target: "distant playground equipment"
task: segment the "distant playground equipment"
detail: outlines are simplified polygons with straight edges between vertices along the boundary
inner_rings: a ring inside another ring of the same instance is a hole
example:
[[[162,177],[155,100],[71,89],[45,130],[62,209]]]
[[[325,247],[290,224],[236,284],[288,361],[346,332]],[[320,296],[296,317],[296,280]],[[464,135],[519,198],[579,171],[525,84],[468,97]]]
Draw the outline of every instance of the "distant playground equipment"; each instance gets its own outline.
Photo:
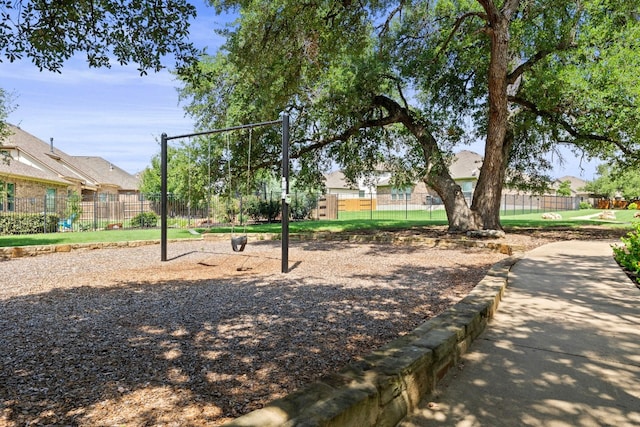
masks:
[[[63,232],[68,231],[72,231],[72,229],[73,223],[77,216],[77,214],[73,213],[67,219],[61,220],[58,222],[59,230]]]

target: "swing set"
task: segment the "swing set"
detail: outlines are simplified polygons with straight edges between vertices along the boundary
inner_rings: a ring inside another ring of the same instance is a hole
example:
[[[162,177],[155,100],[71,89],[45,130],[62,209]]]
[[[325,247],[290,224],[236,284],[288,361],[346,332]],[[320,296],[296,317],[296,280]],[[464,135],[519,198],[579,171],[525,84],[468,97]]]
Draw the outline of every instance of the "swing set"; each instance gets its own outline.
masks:
[[[289,219],[289,209],[288,205],[289,187],[289,117],[287,113],[282,113],[280,119],[272,121],[257,123],[252,123],[238,126],[180,135],[168,136],[163,132],[161,136],[161,261],[167,261],[167,229],[168,207],[167,187],[168,141],[178,139],[222,133],[243,129],[249,129],[249,149],[247,167],[247,188],[250,178],[251,132],[253,128],[277,125],[281,123],[282,129],[282,258],[282,273],[288,273]],[[243,228],[243,234],[236,236],[234,223],[232,219],[231,245],[234,252],[243,252],[247,243],[246,220],[243,220],[242,210],[240,206],[240,224]],[[228,162],[229,182],[229,196],[231,196],[231,158]],[[227,151],[229,151],[229,139],[227,135]]]

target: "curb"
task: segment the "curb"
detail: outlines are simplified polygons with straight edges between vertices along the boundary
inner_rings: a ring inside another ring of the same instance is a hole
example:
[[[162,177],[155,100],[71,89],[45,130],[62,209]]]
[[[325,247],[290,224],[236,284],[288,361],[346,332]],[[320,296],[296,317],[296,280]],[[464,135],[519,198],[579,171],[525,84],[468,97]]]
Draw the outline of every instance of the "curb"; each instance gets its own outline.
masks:
[[[306,234],[290,234],[290,239],[296,241],[343,241],[351,243],[378,243],[401,244],[415,244],[429,247],[450,248],[481,248],[496,251],[510,256],[517,252],[523,249],[509,244],[477,240],[434,238],[415,236],[396,236],[382,233],[373,235],[320,233]],[[160,239],[150,240],[115,242],[87,243],[40,245],[5,247],[0,247],[0,260],[34,256],[54,253],[69,252],[76,250],[92,250],[108,248],[118,248],[133,247],[160,244]],[[168,243],[197,240],[204,240],[219,241],[229,239],[229,234],[225,233],[208,233],[197,239],[169,239]],[[271,234],[265,233],[263,234],[249,234],[249,241],[280,240],[282,235],[275,233]]]
[[[510,269],[522,256],[518,255],[503,260],[493,266],[482,281],[462,300],[436,317],[427,321],[407,335],[397,339],[368,355],[363,361],[349,365],[337,373],[328,375],[298,391],[273,401],[263,408],[244,415],[224,424],[225,427],[323,426],[327,427],[360,426],[395,426],[407,415],[417,408],[421,400],[432,392],[450,368],[455,366],[474,340],[478,337],[494,314],[507,286],[507,280]]]
[[[138,241],[112,242],[88,243],[62,244],[42,245],[7,247],[0,247],[0,260],[15,258],[28,257],[56,253],[71,252],[77,250],[91,250],[111,248],[118,248],[135,247],[160,244],[160,240],[140,240]],[[172,239],[167,242],[187,241],[190,239]]]

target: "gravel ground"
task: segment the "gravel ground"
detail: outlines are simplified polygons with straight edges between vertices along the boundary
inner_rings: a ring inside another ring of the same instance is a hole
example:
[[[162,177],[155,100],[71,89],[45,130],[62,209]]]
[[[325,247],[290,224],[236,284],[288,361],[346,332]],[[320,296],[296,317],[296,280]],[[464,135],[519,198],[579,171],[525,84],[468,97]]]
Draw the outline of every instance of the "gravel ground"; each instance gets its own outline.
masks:
[[[228,242],[191,241],[169,244],[169,261],[161,264],[158,245],[134,248],[79,251],[0,261],[0,426],[49,425],[106,426],[215,426],[259,407],[359,358],[437,314],[464,296],[504,254],[479,250],[446,250],[414,245],[354,244],[339,242],[292,242],[289,257],[291,272],[282,275],[279,242],[250,242],[244,253],[233,253]],[[511,236],[511,242],[529,248],[554,239],[523,234]]]

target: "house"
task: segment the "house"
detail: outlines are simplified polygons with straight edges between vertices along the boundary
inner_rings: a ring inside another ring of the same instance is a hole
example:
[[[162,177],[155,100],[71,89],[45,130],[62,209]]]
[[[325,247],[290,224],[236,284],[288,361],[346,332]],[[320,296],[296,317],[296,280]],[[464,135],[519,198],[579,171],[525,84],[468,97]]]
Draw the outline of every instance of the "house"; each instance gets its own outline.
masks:
[[[551,193],[557,195],[557,191],[564,182],[569,182],[570,197],[579,197],[583,200],[589,199],[591,194],[584,189],[588,183],[588,182],[580,178],[573,176],[564,176],[557,179],[551,184]]]
[[[471,197],[474,191],[480,173],[480,169],[482,165],[483,159],[480,154],[467,150],[463,150],[456,154],[452,163],[449,169],[450,174],[456,183],[458,183],[466,197]]]
[[[342,197],[355,197],[366,198],[373,197],[378,199],[378,205],[395,204],[427,204],[427,198],[437,198],[437,194],[426,186],[424,182],[420,181],[409,187],[403,188],[397,188],[392,184],[391,173],[381,170],[373,173],[371,177],[358,181],[357,185],[349,185],[341,171],[335,171],[325,176],[326,181],[325,185],[327,194],[336,194]],[[461,187],[466,196],[470,197],[474,190],[482,163],[482,157],[475,152],[464,150],[455,155],[449,169],[451,176]]]
[[[116,199],[122,194],[138,193],[138,179],[100,157],[72,156],[54,147],[53,141],[49,144],[13,125],[9,125],[11,135],[0,144],[0,152],[5,156],[5,160],[0,159],[0,202],[0,211],[13,211],[16,200],[44,200],[46,210],[55,209],[55,200],[74,194],[82,195],[83,199],[97,198],[108,199]]]

